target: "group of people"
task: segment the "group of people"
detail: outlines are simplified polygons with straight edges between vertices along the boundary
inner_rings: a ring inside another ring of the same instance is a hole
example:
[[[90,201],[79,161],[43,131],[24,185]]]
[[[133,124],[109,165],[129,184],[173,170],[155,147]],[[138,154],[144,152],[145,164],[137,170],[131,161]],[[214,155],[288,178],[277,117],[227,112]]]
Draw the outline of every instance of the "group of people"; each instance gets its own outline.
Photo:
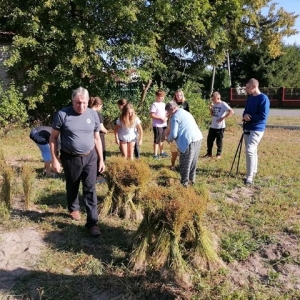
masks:
[[[62,166],[65,175],[67,200],[70,217],[78,222],[81,218],[79,201],[78,197],[80,182],[82,183],[84,201],[87,214],[86,227],[92,236],[100,236],[100,230],[98,226],[97,198],[95,186],[97,177],[105,171],[105,142],[104,135],[108,132],[103,123],[103,119],[100,113],[104,102],[98,97],[90,97],[86,89],[80,87],[72,92],[72,106],[64,108],[58,111],[53,118],[52,127],[39,127],[32,130],[30,136],[40,148],[45,164],[45,171],[47,175],[60,172]],[[150,116],[152,120],[153,134],[153,159],[170,156],[164,151],[164,143],[165,139],[170,145],[171,153],[171,167],[175,167],[175,161],[179,154],[180,183],[184,186],[195,184],[197,163],[203,138],[202,133],[189,109],[182,90],[176,91],[173,100],[164,104],[165,91],[159,89],[156,93],[156,101],[150,106]],[[243,115],[247,175],[244,184],[251,184],[257,171],[258,162],[257,149],[264,132],[269,112],[270,103],[268,97],[259,91],[259,82],[253,78],[248,81],[246,88],[249,95]],[[121,113],[115,124],[114,134],[116,142],[119,146],[122,155],[127,159],[140,158],[139,147],[142,143],[143,131],[140,120],[136,114],[133,106],[124,99],[120,99],[117,103]],[[219,93],[215,92],[212,96],[212,102],[210,109],[212,120],[207,139],[207,153],[204,157],[212,157],[213,144],[216,139],[217,146],[216,158],[221,158],[222,149],[225,126],[225,119],[234,114],[229,105],[222,101]]]

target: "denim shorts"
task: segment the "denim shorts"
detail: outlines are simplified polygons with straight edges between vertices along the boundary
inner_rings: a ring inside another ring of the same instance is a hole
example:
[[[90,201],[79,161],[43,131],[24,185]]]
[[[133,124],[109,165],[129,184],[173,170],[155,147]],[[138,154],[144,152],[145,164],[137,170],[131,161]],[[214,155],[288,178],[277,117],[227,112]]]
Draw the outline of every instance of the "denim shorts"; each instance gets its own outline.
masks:
[[[39,148],[41,152],[43,160],[45,161],[43,162],[51,162],[52,158],[51,159],[50,149],[50,145],[48,144],[43,145],[39,144],[36,144]]]

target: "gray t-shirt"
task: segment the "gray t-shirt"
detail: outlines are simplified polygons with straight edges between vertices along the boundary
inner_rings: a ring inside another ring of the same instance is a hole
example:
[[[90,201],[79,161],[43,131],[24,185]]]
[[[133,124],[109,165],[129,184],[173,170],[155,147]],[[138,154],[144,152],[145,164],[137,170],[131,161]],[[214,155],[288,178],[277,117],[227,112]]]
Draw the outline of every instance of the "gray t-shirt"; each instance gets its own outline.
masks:
[[[86,153],[91,150],[95,147],[94,132],[99,131],[100,127],[99,118],[96,111],[89,108],[82,114],[79,114],[75,112],[72,106],[63,109],[57,112],[54,117],[52,125],[53,129],[60,131],[61,141],[61,149],[67,152],[71,152],[75,154],[82,154]]]
[[[224,116],[231,108],[230,107],[226,102],[220,101],[222,102],[217,103],[212,106],[212,119],[210,128],[219,129],[225,128],[226,124],[225,123],[225,118],[222,122],[218,123],[217,124],[217,120]]]

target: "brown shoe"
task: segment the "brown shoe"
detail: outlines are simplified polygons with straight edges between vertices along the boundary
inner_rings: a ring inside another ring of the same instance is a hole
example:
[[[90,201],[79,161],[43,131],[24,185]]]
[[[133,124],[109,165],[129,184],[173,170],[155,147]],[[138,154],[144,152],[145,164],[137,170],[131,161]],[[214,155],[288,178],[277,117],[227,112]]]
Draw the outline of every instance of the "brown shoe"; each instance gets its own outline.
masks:
[[[91,236],[96,237],[100,236],[101,234],[100,230],[98,226],[94,226],[90,228],[89,227],[89,232]]]
[[[77,221],[81,220],[81,216],[79,211],[72,211],[74,212],[70,212],[70,215],[73,220]]]

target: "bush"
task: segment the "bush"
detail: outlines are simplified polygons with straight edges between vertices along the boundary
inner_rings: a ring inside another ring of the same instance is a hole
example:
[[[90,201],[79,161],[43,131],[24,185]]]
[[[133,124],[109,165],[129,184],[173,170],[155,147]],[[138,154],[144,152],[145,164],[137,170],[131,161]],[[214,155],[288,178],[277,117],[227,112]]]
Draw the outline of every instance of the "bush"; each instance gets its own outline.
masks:
[[[12,125],[19,125],[17,126],[23,125],[27,122],[28,116],[25,104],[22,101],[22,93],[18,90],[13,81],[5,92],[0,85],[0,127],[5,128],[9,127]]]

